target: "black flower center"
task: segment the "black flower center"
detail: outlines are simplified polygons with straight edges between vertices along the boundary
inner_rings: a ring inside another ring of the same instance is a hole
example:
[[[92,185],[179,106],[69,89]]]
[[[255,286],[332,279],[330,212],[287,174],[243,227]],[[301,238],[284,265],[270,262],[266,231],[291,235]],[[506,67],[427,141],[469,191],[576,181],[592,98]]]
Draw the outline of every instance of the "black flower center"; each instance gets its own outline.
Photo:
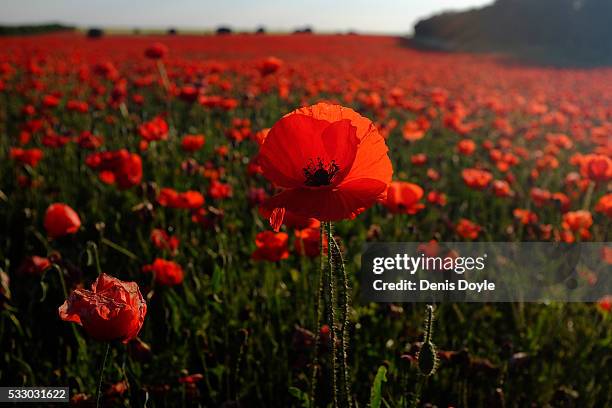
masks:
[[[310,159],[307,166],[303,169],[306,180],[305,184],[310,187],[314,187],[331,185],[334,176],[339,172],[340,169],[333,159],[327,167],[321,158],[317,158],[316,160]]]

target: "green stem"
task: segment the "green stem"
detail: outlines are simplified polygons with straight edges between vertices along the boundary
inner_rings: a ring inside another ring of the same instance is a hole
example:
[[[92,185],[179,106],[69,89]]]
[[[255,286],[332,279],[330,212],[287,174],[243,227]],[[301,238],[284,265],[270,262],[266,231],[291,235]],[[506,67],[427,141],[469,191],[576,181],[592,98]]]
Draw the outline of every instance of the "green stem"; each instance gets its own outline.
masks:
[[[336,278],[333,266],[332,245],[332,222],[327,222],[328,257],[329,277],[331,301],[330,300],[331,326],[332,358],[333,388],[333,394],[334,408],[338,407],[338,386],[337,381],[338,373],[337,346],[336,342],[337,338],[337,331],[336,333],[337,323],[336,309],[337,301],[337,287]]]
[[[316,316],[315,343],[312,375],[311,384],[311,389],[310,393],[311,399],[311,407],[315,407],[317,387],[319,364],[320,334],[320,330],[321,328],[323,315],[321,306],[323,301],[324,285],[324,274],[325,270],[323,245],[324,243],[324,225],[321,223],[320,230],[320,259],[319,282],[315,310]]]
[[[106,349],[102,365],[100,372],[97,391],[96,406],[96,408],[99,408],[100,404],[101,391],[103,376],[106,364],[106,363],[110,348],[110,343],[108,343]]]
[[[344,385],[344,390],[346,395],[348,408],[352,407],[352,403],[350,381],[350,375],[348,363],[349,323],[350,325],[350,306],[351,302],[350,293],[349,278],[345,268],[343,256],[339,246],[334,237],[332,235],[332,240],[335,251],[335,253],[338,257],[337,264],[341,267],[344,295],[344,303],[343,318],[342,333],[341,350]]]

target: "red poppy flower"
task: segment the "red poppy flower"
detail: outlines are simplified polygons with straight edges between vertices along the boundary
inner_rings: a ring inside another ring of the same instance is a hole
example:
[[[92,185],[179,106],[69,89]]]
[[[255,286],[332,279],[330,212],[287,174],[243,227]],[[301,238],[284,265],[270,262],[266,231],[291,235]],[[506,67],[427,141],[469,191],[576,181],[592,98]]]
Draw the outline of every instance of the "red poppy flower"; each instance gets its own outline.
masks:
[[[606,295],[604,296],[598,300],[597,305],[599,309],[603,312],[610,313],[612,310],[612,295]]]
[[[256,239],[256,249],[252,255],[252,259],[257,260],[265,260],[273,262],[288,258],[289,254],[288,249],[288,235],[283,232],[264,231],[257,234]]]
[[[591,154],[584,156],[580,162],[581,166],[580,171],[583,176],[594,181],[607,181],[612,179],[612,160],[606,156],[602,155]]]
[[[167,123],[162,117],[158,116],[151,120],[140,125],[138,129],[140,135],[145,141],[149,142],[157,140],[166,140],[168,136],[168,132],[169,128]]]
[[[273,57],[268,57],[259,64],[258,68],[262,76],[270,75],[278,71],[284,63],[280,59]]]
[[[520,223],[525,225],[537,223],[538,219],[537,215],[533,212],[526,209],[517,208],[513,210],[513,214],[514,216]]]
[[[477,224],[469,220],[463,218],[460,219],[455,228],[458,235],[465,239],[473,240],[477,238],[482,228]]]
[[[171,236],[165,231],[161,229],[153,229],[150,236],[151,241],[156,248],[162,250],[166,250],[170,251],[173,255],[176,254],[179,244],[179,239],[175,236]]]
[[[537,187],[535,187],[530,190],[530,195],[537,207],[540,207],[545,204],[551,199],[552,195],[548,190],[541,189]]]
[[[160,59],[164,57],[167,53],[168,52],[168,48],[163,44],[159,43],[154,43],[145,50],[145,56],[150,59]]]
[[[175,262],[157,258],[152,264],[146,265],[142,268],[144,272],[153,272],[155,281],[158,284],[164,286],[173,286],[182,283],[184,276],[183,268]]]
[[[457,143],[457,148],[459,152],[460,153],[464,155],[470,155],[475,151],[476,147],[476,145],[474,141],[470,139],[463,139]]]
[[[418,119],[413,121],[409,121],[405,123],[402,129],[403,138],[408,141],[413,142],[423,138],[426,132],[430,126],[430,122],[424,117],[419,117]]]
[[[446,194],[436,191],[432,191],[427,194],[427,201],[433,204],[435,204],[441,206],[445,206],[447,203],[447,199]]]
[[[319,256],[320,252],[320,230],[316,228],[305,228],[307,229],[293,231],[295,235],[294,248],[295,252],[299,255],[313,258]],[[324,236],[324,250],[327,250],[327,238]]]
[[[492,186],[494,194],[499,197],[510,197],[514,195],[514,193],[510,187],[509,183],[507,181],[501,180],[494,180]]]
[[[31,275],[39,275],[51,267],[51,262],[48,258],[36,256],[32,256],[27,258],[23,261],[18,269],[20,273]]]
[[[267,201],[264,206],[279,214],[273,226],[277,230],[282,222],[282,215],[286,210],[300,216],[316,218],[322,221],[333,221],[352,218],[384,197],[392,175],[392,166],[387,154],[388,149],[384,140],[370,120],[361,116],[349,108],[323,103],[292,111],[273,126],[261,147],[258,159],[265,177],[284,190]]]
[[[204,378],[203,374],[198,373],[180,377],[178,380],[179,383],[189,384],[193,384],[198,382],[202,380]]]
[[[142,158],[137,154],[128,152],[125,148],[117,151],[96,153],[90,154],[85,161],[88,166],[100,172],[99,175],[100,180],[106,184],[117,184],[120,190],[125,190],[135,186],[141,182],[143,173],[142,168]]]
[[[208,191],[208,195],[214,199],[224,199],[232,196],[232,189],[231,185],[217,181],[218,180],[213,180],[210,185]]]
[[[577,211],[568,212],[563,215],[563,220],[562,225],[564,229],[577,233],[584,239],[590,239],[590,233],[588,229],[592,226],[593,222],[592,216],[590,212],[585,210],[579,210]]]
[[[419,202],[425,193],[420,186],[412,183],[399,181],[391,182],[387,190],[387,195],[386,199],[383,203],[385,207],[389,209],[393,213],[415,214],[424,208],[423,204]]]
[[[188,209],[197,209],[203,206],[205,202],[204,196],[200,193],[196,191],[187,191],[183,193],[180,193],[170,188],[162,188],[157,198],[158,202],[161,206],[173,208]]]
[[[125,282],[105,274],[101,274],[92,285],[92,290],[78,289],[73,291],[65,302],[59,309],[59,315],[62,320],[76,323],[82,325],[84,329],[92,338],[102,341],[120,340],[126,343],[137,336],[143,324],[147,309],[146,304],[136,282]]]
[[[463,180],[468,187],[481,190],[487,187],[493,178],[492,174],[490,172],[473,168],[467,168],[462,171],[462,176]]]
[[[72,208],[65,204],[61,203],[54,203],[49,206],[46,211],[44,221],[44,226],[48,236],[51,238],[56,238],[75,233],[78,231],[81,226],[81,221],[77,213]]]
[[[600,198],[595,207],[595,210],[602,213],[607,215],[608,217],[612,218],[612,193],[604,195]]]
[[[202,148],[205,142],[205,138],[204,135],[185,135],[181,141],[181,146],[184,151],[190,152],[194,152]]]
[[[14,148],[10,148],[10,157],[15,160],[23,164],[28,165],[32,167],[36,167],[40,160],[43,158],[44,154],[42,150],[36,148],[30,149]]]

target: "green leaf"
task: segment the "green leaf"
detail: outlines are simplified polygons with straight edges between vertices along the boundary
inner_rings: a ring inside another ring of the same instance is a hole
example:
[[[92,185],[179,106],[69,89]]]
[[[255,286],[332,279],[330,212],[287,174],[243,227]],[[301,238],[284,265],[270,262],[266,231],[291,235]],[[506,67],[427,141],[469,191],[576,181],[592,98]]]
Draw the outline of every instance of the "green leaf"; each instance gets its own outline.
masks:
[[[387,382],[386,374],[388,369],[384,366],[380,366],[377,373],[371,388],[370,403],[370,408],[380,408],[382,400],[382,383]]]
[[[223,278],[223,273],[222,269],[215,265],[212,276],[211,280],[211,284],[213,293],[217,293],[220,291]]]
[[[310,399],[307,393],[303,391],[296,387],[290,387],[289,389],[289,393],[294,397],[300,401],[303,408],[309,408],[310,406]]]

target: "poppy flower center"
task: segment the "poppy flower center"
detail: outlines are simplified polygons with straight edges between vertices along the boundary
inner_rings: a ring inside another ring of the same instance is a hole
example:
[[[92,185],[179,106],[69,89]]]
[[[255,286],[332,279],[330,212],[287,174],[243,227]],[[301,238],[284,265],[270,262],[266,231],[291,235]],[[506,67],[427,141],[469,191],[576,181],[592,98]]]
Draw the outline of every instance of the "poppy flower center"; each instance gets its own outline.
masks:
[[[315,160],[310,159],[307,166],[303,170],[306,180],[305,185],[312,187],[326,186],[331,184],[333,179],[340,169],[333,159],[327,166],[320,157]]]

